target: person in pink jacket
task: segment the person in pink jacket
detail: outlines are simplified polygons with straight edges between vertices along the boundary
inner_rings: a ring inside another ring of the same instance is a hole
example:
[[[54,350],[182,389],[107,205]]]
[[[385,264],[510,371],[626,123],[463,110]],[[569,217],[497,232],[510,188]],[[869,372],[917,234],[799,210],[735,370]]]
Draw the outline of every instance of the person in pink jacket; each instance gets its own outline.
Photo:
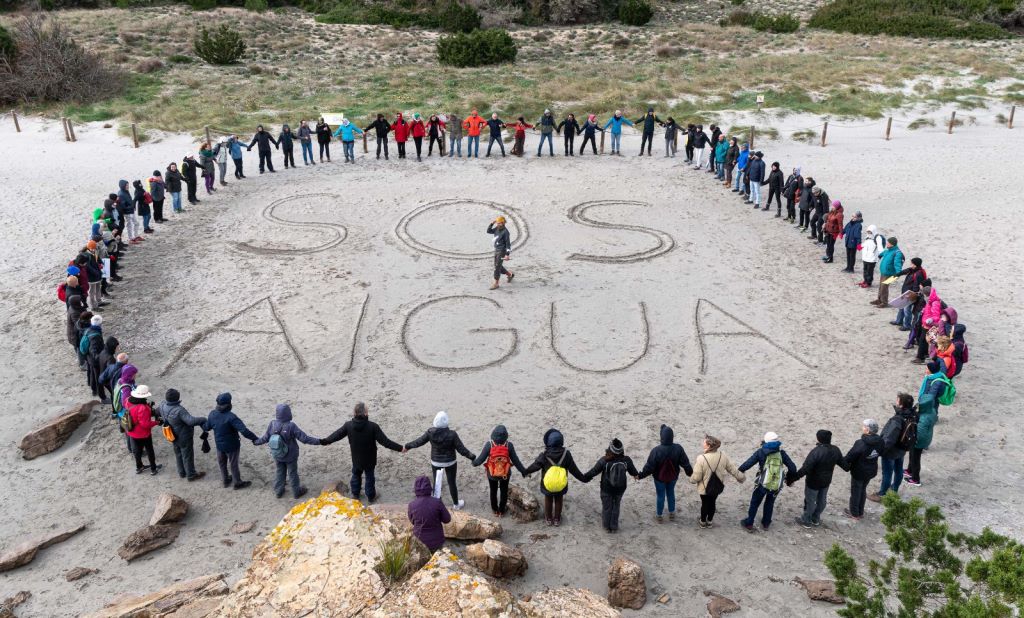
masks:
[[[147,455],[151,474],[155,476],[163,466],[156,464],[151,432],[153,428],[162,424],[156,417],[149,399],[151,395],[147,385],[138,385],[131,393],[126,408],[126,413],[130,415],[132,423],[132,428],[126,432],[131,439],[136,466],[136,474],[141,474],[145,469],[142,462],[142,453],[144,449]]]

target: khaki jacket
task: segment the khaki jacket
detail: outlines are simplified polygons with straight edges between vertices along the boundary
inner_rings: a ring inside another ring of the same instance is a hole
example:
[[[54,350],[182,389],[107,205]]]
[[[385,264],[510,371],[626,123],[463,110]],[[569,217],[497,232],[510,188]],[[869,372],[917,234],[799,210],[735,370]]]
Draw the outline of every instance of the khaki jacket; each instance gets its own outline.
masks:
[[[725,480],[725,472],[731,475],[740,483],[745,482],[745,476],[723,452],[717,451],[710,453],[704,453],[698,456],[694,463],[694,470],[689,480],[698,486],[699,494],[704,496],[706,489],[706,484],[716,469],[720,479]]]

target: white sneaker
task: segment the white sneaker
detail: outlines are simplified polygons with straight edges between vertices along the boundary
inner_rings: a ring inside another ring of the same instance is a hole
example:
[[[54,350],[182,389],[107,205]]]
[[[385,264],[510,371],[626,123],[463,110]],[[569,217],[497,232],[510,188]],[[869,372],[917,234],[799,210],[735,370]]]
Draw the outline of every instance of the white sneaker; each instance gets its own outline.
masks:
[[[453,510],[461,510],[463,509],[465,505],[465,501],[460,499],[457,504],[453,505]]]

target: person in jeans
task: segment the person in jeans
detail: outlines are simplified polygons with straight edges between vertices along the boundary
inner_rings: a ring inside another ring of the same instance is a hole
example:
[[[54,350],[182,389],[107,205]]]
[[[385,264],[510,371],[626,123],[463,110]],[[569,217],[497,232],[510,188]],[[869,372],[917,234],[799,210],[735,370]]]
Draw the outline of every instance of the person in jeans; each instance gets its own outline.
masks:
[[[351,123],[348,118],[344,118],[339,125],[333,136],[340,137],[343,144],[343,150],[346,162],[351,163],[355,162],[354,148],[355,134],[363,134],[363,131]]]
[[[738,470],[728,456],[720,451],[721,441],[715,437],[709,435],[704,437],[702,444],[703,453],[696,458],[693,473],[689,476],[689,481],[697,486],[701,501],[699,527],[705,529],[713,527],[713,519],[716,512],[716,502],[719,494],[710,490],[708,486],[713,476],[724,483],[724,474],[728,473],[740,483],[745,482],[746,476]]]
[[[652,475],[656,493],[656,519],[659,523],[663,521],[664,508],[667,500],[668,519],[675,520],[675,488],[681,467],[687,477],[693,475],[693,469],[683,447],[678,444],[674,443],[674,433],[671,427],[662,424],[660,428],[660,444],[651,450],[647,461],[638,475],[638,480]]]
[[[616,110],[612,118],[610,118],[602,129],[607,129],[611,126],[611,154],[621,156],[621,136],[623,125],[634,126],[629,119],[624,117],[621,110]]]
[[[498,143],[502,157],[505,157],[505,151],[501,131],[507,126],[499,117],[497,113],[492,113],[491,118],[486,123],[489,129],[489,140],[487,150],[485,156],[489,157],[491,153],[491,149],[494,143]]]
[[[715,176],[716,180],[725,181],[725,169],[726,159],[730,146],[724,134],[720,134],[717,143],[715,144],[713,157],[716,162],[716,169]]]
[[[748,164],[747,170],[747,174],[749,185],[749,201],[755,209],[760,208],[760,203],[761,195],[760,188],[765,180],[765,164],[763,160],[763,152],[756,151],[751,158]]]
[[[347,437],[349,444],[352,463],[350,489],[354,498],[359,499],[362,488],[364,474],[366,495],[370,502],[376,501],[380,495],[375,486],[375,468],[377,464],[377,444],[397,452],[405,452],[403,446],[389,439],[378,424],[369,420],[367,406],[362,402],[358,402],[353,409],[353,417],[337,430],[321,440],[321,445],[329,445]]]
[[[483,127],[486,123],[484,119],[479,115],[477,110],[473,109],[471,113],[462,123],[468,137],[467,144],[467,158],[471,157],[478,158],[479,154],[480,140],[480,135]]]
[[[447,115],[447,125],[449,146],[447,156],[452,157],[456,156],[456,151],[458,157],[461,158],[461,147],[464,129],[463,124],[463,119],[459,117],[456,113],[451,113]]]
[[[460,454],[472,461],[476,459],[476,455],[470,452],[464,445],[457,432],[449,429],[449,419],[446,411],[439,411],[435,416],[431,427],[420,437],[406,444],[403,448],[410,450],[420,447],[429,442],[431,446],[431,460],[432,476],[436,478],[438,472],[443,470],[447,480],[454,510],[461,510],[465,504],[464,500],[460,500],[457,485],[457,466],[456,453]]]
[[[903,461],[907,450],[899,443],[907,425],[917,421],[917,409],[914,405],[914,399],[911,395],[904,393],[899,393],[894,407],[894,414],[886,423],[881,432],[881,437],[883,441],[883,449],[881,456],[882,477],[879,492],[867,497],[874,502],[881,502],[882,498],[890,491],[897,493],[903,477]]]
[[[843,455],[839,448],[831,444],[832,434],[829,430],[819,430],[816,434],[817,444],[807,456],[802,465],[787,482],[789,486],[805,477],[804,507],[803,514],[797,518],[797,523],[805,528],[821,525],[820,517],[826,507],[828,490],[831,483],[835,466],[843,466]]]
[[[526,469],[517,455],[514,446],[508,439],[508,431],[504,425],[497,425],[492,431],[490,437],[472,463],[474,467],[484,464],[488,482],[491,508],[493,513],[496,517],[503,517],[507,510],[508,488],[512,466],[524,476]],[[492,459],[492,448],[495,452]],[[507,456],[503,454],[507,450]]]
[[[165,177],[166,187],[166,191],[171,195],[172,209],[175,213],[179,213],[183,212],[181,204],[181,191],[183,178],[175,162],[171,162],[166,169]]]
[[[537,154],[538,157],[542,156],[542,149],[545,139],[549,146],[549,156],[553,156],[553,136],[556,126],[556,122],[550,109],[545,109],[544,113],[536,125],[540,132],[540,140],[538,145]]]
[[[736,165],[732,192],[740,193],[743,185],[743,176],[749,163],[751,154],[748,143],[743,143],[740,148],[739,153],[736,158]]]
[[[839,465],[851,474],[851,493],[848,508],[844,509],[844,515],[854,520],[859,520],[863,517],[867,494],[867,487],[870,482],[878,473],[878,461],[884,448],[884,442],[878,434],[880,425],[873,419],[866,419],[862,422],[861,436],[848,451]]]
[[[286,483],[286,476],[290,481],[294,497],[298,499],[307,493],[308,489],[301,485],[298,469],[299,442],[310,445],[321,445],[321,439],[310,436],[303,432],[294,421],[290,405],[281,403],[276,406],[275,419],[270,422],[264,435],[253,442],[254,445],[267,444],[273,435],[279,435],[285,447],[283,453],[278,452],[272,453],[276,464],[276,475],[274,487],[276,497],[281,498],[284,494]]]
[[[301,120],[298,132],[298,136],[300,143],[304,165],[315,165],[312,147],[312,138],[314,133],[310,128],[307,120]],[[383,115],[378,115],[379,119]]]
[[[749,532],[754,532],[754,520],[763,501],[764,505],[761,522],[763,530],[767,531],[771,524],[775,500],[781,491],[783,483],[779,482],[779,487],[774,489],[765,487],[768,459],[778,453],[781,457],[781,463],[785,470],[785,476],[795,475],[797,469],[794,463],[785,451],[781,449],[781,442],[777,434],[769,431],[764,436],[761,446],[737,469],[741,472],[745,472],[756,464],[759,469],[755,486],[753,491],[747,516],[740,524]]]
[[[879,275],[880,279],[878,297],[869,303],[879,308],[888,308],[890,286],[892,284],[885,281],[898,273],[903,270],[904,256],[898,245],[898,239],[895,237],[889,237],[886,242],[886,247],[879,255]]]
[[[243,481],[240,476],[239,463],[240,443],[239,434],[254,442],[259,439],[232,411],[232,393],[226,392],[218,395],[216,399],[216,407],[208,414],[206,423],[201,426],[204,432],[213,431],[217,453],[217,459],[221,474],[224,487],[233,487],[236,491],[251,486],[251,481]]]
[[[205,472],[197,472],[194,463],[194,428],[203,425],[208,420],[204,417],[193,417],[181,404],[179,391],[173,388],[166,391],[165,399],[156,409],[157,414],[164,424],[170,427],[174,434],[175,439],[172,444],[178,475],[190,482],[195,481],[205,476]]]

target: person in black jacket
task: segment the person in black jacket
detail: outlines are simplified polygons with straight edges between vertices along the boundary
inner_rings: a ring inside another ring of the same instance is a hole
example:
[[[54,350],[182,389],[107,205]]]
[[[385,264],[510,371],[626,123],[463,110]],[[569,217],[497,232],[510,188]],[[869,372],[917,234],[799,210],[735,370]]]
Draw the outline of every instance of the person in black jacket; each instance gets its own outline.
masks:
[[[501,133],[502,129],[506,128],[506,124],[499,118],[497,113],[492,113],[491,118],[486,121],[489,129],[489,140],[486,155],[489,158],[493,144],[497,143],[501,151],[502,157],[506,157]]]
[[[701,169],[704,164],[704,154],[709,143],[709,137],[704,131],[702,125],[697,125],[692,135],[692,144],[694,151],[695,164],[694,169]]]
[[[558,466],[564,468],[566,472],[585,484],[590,480],[579,469],[575,463],[571,453],[564,445],[563,435],[558,430],[551,428],[545,432],[543,437],[544,449],[526,470],[523,476],[528,476],[534,472],[541,471],[540,489],[544,497],[544,507],[545,521],[548,526],[560,526],[564,497],[568,489],[568,485],[559,491],[551,491],[545,486],[544,478],[551,467]]]
[[[440,411],[435,416],[432,427],[427,430],[421,437],[406,444],[404,448],[408,450],[414,449],[424,445],[429,441],[431,445],[431,456],[432,478],[436,479],[439,471],[443,470],[447,479],[454,509],[459,510],[464,507],[465,502],[459,499],[457,483],[457,467],[456,452],[473,461],[477,457],[466,448],[457,433],[448,427],[449,421],[446,411]]]
[[[353,418],[321,441],[321,445],[328,445],[347,437],[349,443],[352,463],[350,485],[353,498],[359,499],[362,488],[362,480],[365,473],[366,485],[366,496],[370,502],[374,502],[380,495],[375,486],[375,469],[377,462],[377,444],[397,452],[406,452],[403,446],[389,439],[378,425],[368,419],[368,411],[365,403],[359,402],[354,407]]]
[[[851,473],[851,494],[848,508],[844,510],[844,515],[855,520],[859,520],[863,517],[865,504],[867,497],[867,485],[878,473],[878,461],[884,446],[882,438],[878,435],[879,427],[877,422],[871,419],[865,419],[862,424],[862,436],[854,444],[844,457],[841,467]]]
[[[183,160],[182,167],[182,175],[187,187],[187,200],[192,206],[201,202],[196,196],[197,182],[197,173],[198,165],[192,154],[187,154]]]
[[[803,184],[803,179],[801,175],[801,168],[795,167],[785,182],[782,193],[786,200],[787,215],[786,220],[796,225],[796,202],[799,197]]]
[[[580,154],[582,155],[588,142],[592,145],[592,154],[598,154],[595,138],[597,130],[603,134],[605,130],[600,125],[595,114],[589,114],[587,119],[579,130],[579,134],[583,134],[583,139],[581,143]]]
[[[696,130],[696,126],[693,124],[688,124],[684,135],[686,140],[685,147],[686,158],[685,163],[692,164],[694,155],[694,145]]]
[[[271,144],[276,148],[279,148],[279,143],[269,132],[265,131],[263,125],[258,125],[257,130],[246,150],[250,152],[253,145],[257,145],[259,158],[259,172],[263,175],[265,166],[272,174],[274,171],[271,156],[272,155]]]
[[[781,218],[781,196],[784,184],[779,162],[772,162],[771,169],[767,179],[762,184],[768,185],[769,191],[763,211],[770,211],[770,203],[774,196],[777,206],[777,211],[776,218]]]
[[[283,124],[281,132],[278,137],[278,142],[282,150],[284,158],[284,165],[286,169],[290,167],[295,167],[295,163],[293,151],[293,142],[295,135],[291,130],[288,124]]]
[[[798,523],[805,528],[821,525],[820,517],[826,506],[828,490],[832,480],[834,469],[837,465],[843,467],[843,454],[837,447],[831,444],[832,434],[829,430],[818,430],[816,435],[817,444],[807,456],[802,465],[792,477],[786,480],[788,486],[805,477],[805,495],[803,515],[796,518]]]
[[[627,475],[637,478],[639,474],[630,458],[624,454],[624,447],[621,441],[615,437],[610,443],[605,453],[585,475],[588,481],[601,474],[600,493],[602,505],[602,521],[604,529],[612,534],[618,530],[621,499],[627,487],[628,480]]]
[[[923,266],[923,260],[919,257],[912,257],[910,266],[895,274],[896,277],[905,276],[901,288],[901,293],[904,294],[909,291],[915,292],[920,300],[922,296],[927,302],[927,295],[921,294],[922,282],[929,278]],[[900,330],[905,332],[910,330],[913,323],[913,318],[916,313],[911,305],[899,309],[894,320],[889,323],[895,326],[900,326]]]
[[[820,186],[815,185],[811,190],[811,207],[813,210],[813,214],[810,219],[811,233],[808,238],[816,241],[816,245],[824,245],[824,234],[823,227],[828,213],[830,209],[831,203],[828,194],[822,190]]]
[[[564,135],[563,133],[565,153],[566,156],[574,156],[574,137],[581,132],[581,127],[575,118],[574,114],[570,113],[556,127],[557,132],[562,133],[564,128]]]
[[[521,462],[516,453],[514,446],[508,439],[508,432],[504,425],[497,425],[492,431],[490,439],[483,447],[472,463],[474,467],[484,464],[489,486],[489,492],[492,511],[496,517],[502,517],[507,509],[508,487],[512,466],[525,476],[526,469]],[[495,451],[492,459],[492,447]],[[507,457],[502,451],[507,450]]]
[[[384,114],[378,113],[374,122],[363,129],[368,132],[373,128],[376,138],[376,158],[380,160],[382,148],[385,160],[389,159],[388,142],[388,134],[391,130],[391,125],[385,118]]]
[[[730,187],[733,183],[733,171],[738,161],[740,150],[737,137],[732,137],[729,141],[729,146],[726,152],[724,163],[725,170],[724,187]]]
[[[715,153],[715,146],[719,143],[719,139],[723,132],[717,125],[712,124],[710,127],[712,131],[709,142],[709,166],[708,173],[717,173]]]
[[[319,147],[319,157],[321,164],[324,160],[325,153],[329,163],[330,161],[330,142],[332,138],[332,130],[329,124],[321,117],[316,125],[315,130]]]
[[[487,227],[487,233],[494,235],[494,266],[493,277],[494,281],[492,285],[489,289],[493,290],[499,287],[501,274],[505,274],[507,278],[507,282],[511,283],[515,275],[510,271],[506,270],[504,266],[504,261],[510,259],[510,253],[512,245],[509,232],[505,226],[506,221],[503,216],[499,216]]]
[[[878,492],[867,497],[874,502],[881,502],[882,498],[890,491],[896,494],[903,479],[903,459],[907,451],[901,443],[901,439],[909,424],[916,425],[918,413],[912,396],[905,393],[898,393],[897,402],[893,406],[894,414],[886,423],[881,433],[883,444],[883,450],[881,454],[882,474],[881,484]]]
[[[635,124],[642,124],[642,139],[640,151],[637,156],[643,156],[646,145],[648,156],[651,156],[651,152],[653,141],[655,124],[665,126],[655,113],[653,107],[649,107],[646,114],[643,117],[636,120]]]
[[[688,478],[693,474],[692,466],[682,446],[673,442],[674,438],[674,431],[669,426],[662,424],[660,430],[660,444],[651,450],[647,461],[638,476],[638,480],[652,475],[656,491],[656,520],[662,521],[664,506],[667,498],[668,516],[670,520],[675,520],[675,487],[681,467]]]
[[[748,163],[746,178],[749,187],[747,203],[753,204],[754,209],[760,208],[760,188],[765,182],[765,164],[763,160],[763,154],[761,151],[751,152]]]
[[[172,208],[175,213],[183,212],[181,205],[181,192],[183,177],[178,170],[176,163],[172,162],[167,166],[165,175],[166,191],[170,194],[172,203]]]

